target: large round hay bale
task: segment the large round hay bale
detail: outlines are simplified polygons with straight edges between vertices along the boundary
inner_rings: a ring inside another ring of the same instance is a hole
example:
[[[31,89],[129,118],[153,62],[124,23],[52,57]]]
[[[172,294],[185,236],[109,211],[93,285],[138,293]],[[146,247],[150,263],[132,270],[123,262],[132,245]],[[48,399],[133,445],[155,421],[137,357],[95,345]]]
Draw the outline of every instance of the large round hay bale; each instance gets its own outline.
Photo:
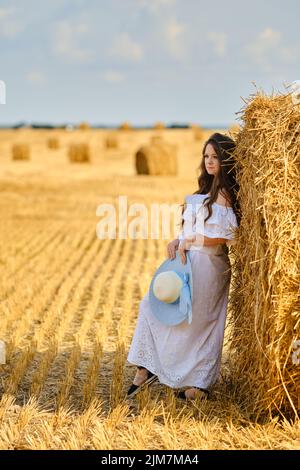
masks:
[[[164,140],[162,136],[160,135],[153,135],[152,137],[151,135],[150,142],[152,144],[160,143],[164,142]]]
[[[80,162],[78,163],[90,162],[90,149],[88,144],[86,143],[73,143],[69,145],[69,150],[68,154],[70,162]]]
[[[299,115],[289,96],[268,96],[258,91],[247,104],[241,117],[244,124],[238,135],[235,153],[240,188],[238,196],[242,216],[232,269],[233,274],[231,294],[232,313],[229,343],[231,376],[230,383],[234,383],[237,391],[235,397],[256,420],[260,415],[284,415],[288,418],[297,416],[300,409],[300,300],[299,292],[300,278],[299,268],[300,264],[300,162],[299,141],[295,136],[299,135],[300,129]]]
[[[157,142],[144,145],[136,152],[135,158],[135,162],[137,174],[154,175],[177,175],[178,168],[177,161],[177,149],[175,145],[172,145],[165,142]]]
[[[17,143],[12,145],[12,159],[15,160],[29,160],[30,158],[30,148],[29,144],[25,143]]]
[[[106,137],[105,142],[105,147],[108,149],[115,149],[119,147],[119,143],[118,139],[116,135],[110,135]]]
[[[59,139],[56,137],[50,137],[49,139],[48,137],[47,143],[47,147],[50,149],[58,149],[60,146]]]

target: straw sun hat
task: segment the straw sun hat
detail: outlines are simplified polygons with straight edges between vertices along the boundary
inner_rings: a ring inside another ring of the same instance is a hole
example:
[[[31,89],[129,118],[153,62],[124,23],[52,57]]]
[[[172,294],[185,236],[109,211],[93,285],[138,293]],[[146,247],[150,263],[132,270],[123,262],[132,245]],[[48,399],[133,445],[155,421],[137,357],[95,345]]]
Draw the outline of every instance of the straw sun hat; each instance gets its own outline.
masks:
[[[149,290],[149,297],[151,310],[153,314],[158,320],[167,325],[172,326],[177,325],[187,320],[189,324],[192,322],[192,270],[188,251],[186,254],[187,264],[182,264],[181,258],[177,250],[174,260],[168,259],[163,262],[156,271],[152,279]]]

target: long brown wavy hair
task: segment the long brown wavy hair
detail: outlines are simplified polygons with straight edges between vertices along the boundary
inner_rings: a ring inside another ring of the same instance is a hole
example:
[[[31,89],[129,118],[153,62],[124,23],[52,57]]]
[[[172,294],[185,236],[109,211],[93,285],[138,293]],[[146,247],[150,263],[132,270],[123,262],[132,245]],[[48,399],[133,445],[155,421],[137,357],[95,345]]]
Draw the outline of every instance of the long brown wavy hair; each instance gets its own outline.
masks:
[[[219,191],[223,190],[222,193],[233,209],[236,216],[238,225],[240,225],[241,213],[239,202],[237,198],[237,194],[239,190],[239,185],[236,179],[236,169],[234,156],[234,152],[236,145],[234,141],[228,136],[218,133],[213,133],[204,144],[202,152],[202,159],[198,168],[200,171],[200,175],[198,178],[198,185],[199,189],[192,194],[210,194],[203,202],[208,209],[208,215],[204,221],[206,222],[212,214],[212,205],[217,199]],[[220,170],[217,175],[210,175],[205,168],[205,159],[204,157],[207,144],[212,144],[220,163]],[[185,209],[185,202],[182,206],[182,215]],[[182,218],[181,226],[182,228],[184,222]]]

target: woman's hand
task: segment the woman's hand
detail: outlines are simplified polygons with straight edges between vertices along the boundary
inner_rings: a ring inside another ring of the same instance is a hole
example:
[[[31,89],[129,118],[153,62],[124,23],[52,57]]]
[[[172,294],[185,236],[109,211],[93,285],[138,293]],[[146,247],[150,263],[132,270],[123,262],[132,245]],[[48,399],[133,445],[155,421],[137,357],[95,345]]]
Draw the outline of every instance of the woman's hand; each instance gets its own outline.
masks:
[[[176,256],[176,251],[178,247],[180,241],[178,240],[180,239],[174,239],[174,240],[170,242],[167,246],[168,257],[171,259],[174,259]]]
[[[180,241],[178,248],[178,251],[180,255],[182,263],[186,265],[186,251],[191,249],[192,245],[196,251],[198,247],[207,246],[215,246],[219,244],[226,243],[227,240],[222,238],[210,238],[199,233],[195,233],[194,235],[190,235],[186,238]]]
[[[182,264],[186,264],[186,251],[190,249],[193,244],[196,240],[196,236],[192,236],[187,239],[181,240],[179,245],[178,250],[179,253],[181,258]]]

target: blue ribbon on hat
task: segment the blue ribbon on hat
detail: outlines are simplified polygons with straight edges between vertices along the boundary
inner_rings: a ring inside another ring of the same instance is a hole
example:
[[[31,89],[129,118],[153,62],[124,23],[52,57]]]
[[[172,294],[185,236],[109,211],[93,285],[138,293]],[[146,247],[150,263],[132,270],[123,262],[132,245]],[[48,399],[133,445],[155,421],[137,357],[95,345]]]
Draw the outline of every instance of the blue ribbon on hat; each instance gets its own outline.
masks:
[[[192,320],[192,303],[190,290],[189,283],[189,273],[178,273],[183,281],[183,285],[180,292],[179,305],[179,310],[183,315],[188,316],[188,323],[191,324]]]

